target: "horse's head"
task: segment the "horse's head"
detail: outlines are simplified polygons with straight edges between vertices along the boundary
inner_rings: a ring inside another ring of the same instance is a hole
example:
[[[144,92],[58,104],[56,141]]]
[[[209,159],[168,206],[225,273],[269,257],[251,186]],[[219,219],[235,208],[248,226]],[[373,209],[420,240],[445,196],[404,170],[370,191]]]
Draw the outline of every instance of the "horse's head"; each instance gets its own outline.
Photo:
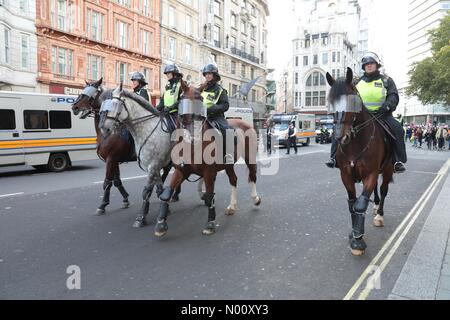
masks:
[[[128,111],[122,98],[122,82],[119,87],[114,90],[111,99],[106,99],[102,104],[100,110],[100,120],[99,127],[101,131],[103,136],[107,137],[118,129],[128,118]]]
[[[362,101],[358,94],[357,90],[353,83],[353,70],[347,67],[347,73],[345,78],[340,78],[336,80],[328,73],[326,75],[327,81],[331,87],[328,99],[330,109],[330,112],[334,112],[335,118],[335,138],[340,144],[345,145],[349,143],[353,136],[353,126],[357,116],[362,110]]]
[[[97,81],[89,82],[86,81],[86,85],[84,89],[81,94],[77,97],[76,101],[72,105],[72,111],[76,117],[80,112],[83,112],[80,118],[85,118],[93,111],[94,105],[94,101],[98,98],[102,91],[101,85],[103,80],[102,78]]]
[[[192,86],[188,86],[186,83],[182,82],[183,96],[178,107],[178,113],[180,117],[181,127],[188,132],[189,136],[184,138],[191,141],[190,137],[193,137],[197,137],[201,136],[204,122],[207,116],[207,112],[206,108],[202,102],[200,93],[199,89]]]

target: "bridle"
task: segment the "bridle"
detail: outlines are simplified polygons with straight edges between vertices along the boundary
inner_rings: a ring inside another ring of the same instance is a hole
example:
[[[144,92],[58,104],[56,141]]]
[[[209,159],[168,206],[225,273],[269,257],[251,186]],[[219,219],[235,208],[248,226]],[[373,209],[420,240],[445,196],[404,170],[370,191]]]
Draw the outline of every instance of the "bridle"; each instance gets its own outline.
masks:
[[[88,114],[83,117],[86,118],[84,117],[99,115],[99,110],[94,109],[93,105],[94,103],[99,97],[103,91],[104,90],[100,87],[96,87],[90,84],[84,88],[82,92],[74,103],[74,105],[78,103],[84,95],[85,96],[89,98],[88,102],[90,109]]]

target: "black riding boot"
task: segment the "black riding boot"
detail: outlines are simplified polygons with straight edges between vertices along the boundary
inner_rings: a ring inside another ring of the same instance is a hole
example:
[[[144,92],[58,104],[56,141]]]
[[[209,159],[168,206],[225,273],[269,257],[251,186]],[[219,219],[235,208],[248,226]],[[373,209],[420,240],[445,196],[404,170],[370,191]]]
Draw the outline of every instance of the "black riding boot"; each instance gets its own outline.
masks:
[[[332,139],[331,150],[330,155],[330,159],[325,163],[327,167],[332,168],[338,168],[336,160],[337,145],[337,141],[333,138]]]

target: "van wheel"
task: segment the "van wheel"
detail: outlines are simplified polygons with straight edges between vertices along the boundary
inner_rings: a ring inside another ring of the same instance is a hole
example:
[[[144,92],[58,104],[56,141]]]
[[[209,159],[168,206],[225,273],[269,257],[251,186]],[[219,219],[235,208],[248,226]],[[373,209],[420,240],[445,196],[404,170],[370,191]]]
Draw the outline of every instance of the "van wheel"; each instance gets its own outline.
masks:
[[[310,138],[308,138],[306,143],[303,143],[303,146],[309,146],[310,144]]]
[[[65,170],[69,167],[70,164],[69,159],[67,155],[62,153],[57,153],[59,154],[52,154],[49,159],[48,165],[48,169],[53,172],[61,172]]]

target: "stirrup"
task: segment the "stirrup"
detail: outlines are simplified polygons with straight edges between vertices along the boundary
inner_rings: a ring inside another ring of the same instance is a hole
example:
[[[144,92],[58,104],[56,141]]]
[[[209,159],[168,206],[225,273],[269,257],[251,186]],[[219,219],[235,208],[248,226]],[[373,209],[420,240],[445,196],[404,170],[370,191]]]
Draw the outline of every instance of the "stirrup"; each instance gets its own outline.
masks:
[[[330,158],[330,160],[328,160],[325,164],[327,167],[332,168],[332,169],[336,167],[336,160],[334,158]]]
[[[227,165],[234,165],[235,161],[234,163],[234,156],[230,154],[226,154],[224,158],[224,164]]]
[[[402,173],[406,171],[406,169],[404,165],[401,161],[399,161],[394,164],[394,172],[397,173]]]

